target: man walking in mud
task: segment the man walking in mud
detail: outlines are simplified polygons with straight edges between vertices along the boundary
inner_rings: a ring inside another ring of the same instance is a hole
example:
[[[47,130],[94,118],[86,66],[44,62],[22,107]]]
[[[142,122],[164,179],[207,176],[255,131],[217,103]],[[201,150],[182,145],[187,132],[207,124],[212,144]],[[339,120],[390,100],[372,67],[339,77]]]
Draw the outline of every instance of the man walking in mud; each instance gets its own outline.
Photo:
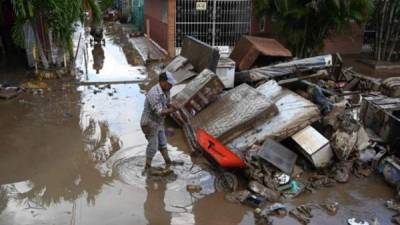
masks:
[[[148,172],[151,167],[152,160],[158,150],[159,150],[165,161],[167,167],[175,163],[170,158],[168,154],[164,123],[165,116],[176,111],[176,107],[170,103],[169,92],[172,87],[177,82],[169,72],[164,72],[159,75],[159,82],[150,89],[146,96],[141,119],[141,128],[148,142],[146,150],[146,160],[144,172]]]

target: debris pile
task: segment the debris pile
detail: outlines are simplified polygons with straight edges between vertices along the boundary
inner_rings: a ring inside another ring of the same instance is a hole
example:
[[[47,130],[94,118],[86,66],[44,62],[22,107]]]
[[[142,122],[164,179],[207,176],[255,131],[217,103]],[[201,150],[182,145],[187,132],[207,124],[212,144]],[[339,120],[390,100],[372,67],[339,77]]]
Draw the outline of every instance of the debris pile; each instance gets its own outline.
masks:
[[[193,150],[201,154],[222,173],[215,180],[217,190],[231,191],[225,196],[228,201],[245,204],[255,209],[256,218],[266,224],[272,224],[270,216],[279,211],[278,215],[290,215],[303,224],[308,224],[313,218],[312,210],[316,208],[323,210],[330,215],[335,215],[338,210],[338,202],[313,205],[302,205],[290,210],[279,202],[299,196],[302,192],[314,192],[321,188],[336,186],[349,181],[353,176],[366,177],[375,172],[381,173],[388,182],[397,187],[400,182],[399,137],[400,119],[399,81],[395,78],[384,80],[368,77],[358,73],[351,68],[343,68],[340,55],[326,55],[302,59],[292,59],[290,52],[274,40],[246,36],[240,41],[231,54],[231,59],[221,59],[215,49],[192,38],[186,38],[182,55],[175,58],[166,68],[180,83],[172,90],[172,99],[179,104],[179,111],[171,116],[184,128],[185,134]],[[227,85],[227,80],[223,81],[217,66],[220,61],[234,61],[236,68],[232,85]],[[247,188],[238,192],[237,171],[241,171],[249,180]],[[369,222],[348,218],[348,224],[363,224]],[[196,57],[187,52],[204,52],[203,57]],[[394,208],[392,202],[389,207]]]

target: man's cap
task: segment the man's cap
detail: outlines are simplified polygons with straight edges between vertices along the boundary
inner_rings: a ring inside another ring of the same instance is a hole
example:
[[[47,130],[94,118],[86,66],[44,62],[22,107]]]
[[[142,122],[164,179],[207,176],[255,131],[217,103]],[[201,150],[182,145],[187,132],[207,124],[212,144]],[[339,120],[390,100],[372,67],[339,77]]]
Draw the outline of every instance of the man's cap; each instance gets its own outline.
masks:
[[[165,71],[167,78],[167,82],[172,85],[175,85],[177,82],[173,76],[172,73],[168,72],[170,71]]]

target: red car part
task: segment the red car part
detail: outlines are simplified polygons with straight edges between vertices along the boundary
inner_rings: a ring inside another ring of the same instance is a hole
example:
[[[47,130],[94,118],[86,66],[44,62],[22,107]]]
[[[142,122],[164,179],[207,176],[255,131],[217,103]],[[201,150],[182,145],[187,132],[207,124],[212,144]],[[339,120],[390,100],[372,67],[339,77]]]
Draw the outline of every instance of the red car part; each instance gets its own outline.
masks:
[[[238,155],[233,152],[228,148],[221,143],[215,138],[209,134],[205,130],[198,128],[196,132],[197,141],[201,148],[209,154],[221,167],[226,168],[242,168],[247,167],[245,163]]]

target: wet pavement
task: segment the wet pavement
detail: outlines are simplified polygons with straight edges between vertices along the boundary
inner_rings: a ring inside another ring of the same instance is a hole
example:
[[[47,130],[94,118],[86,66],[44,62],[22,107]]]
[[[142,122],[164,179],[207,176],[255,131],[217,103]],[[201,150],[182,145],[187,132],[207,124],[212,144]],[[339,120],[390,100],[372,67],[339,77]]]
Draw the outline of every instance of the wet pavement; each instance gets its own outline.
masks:
[[[98,82],[122,80],[135,82],[128,84],[114,84],[82,85],[70,80],[46,80],[50,88],[41,95],[33,95],[27,92],[12,100],[0,102],[0,225],[66,224],[73,225],[150,224],[154,225],[171,224],[216,224],[220,225],[237,224],[255,224],[253,210],[245,206],[227,202],[223,193],[217,193],[214,189],[214,173],[200,157],[191,157],[181,131],[173,122],[168,123],[169,150],[172,159],[182,159],[186,165],[173,167],[174,173],[166,177],[147,178],[141,174],[144,163],[146,142],[139,125],[145,92],[151,85],[155,65],[144,68],[137,54],[122,29],[116,26],[107,28],[105,45],[93,46],[87,40],[87,72],[84,58],[78,59],[77,64],[81,71],[80,80]],[[310,224],[345,224],[348,217],[355,217],[371,220],[376,216],[382,224],[390,224],[390,218],[393,213],[385,208],[384,202],[394,196],[394,191],[378,175],[363,179],[352,178],[350,183],[320,190],[313,194],[306,193],[293,200],[289,201],[288,206],[295,206],[309,202],[319,203],[328,200],[339,201],[340,207],[337,216],[328,216],[324,211],[316,211]],[[274,218],[274,225],[299,224],[289,216],[282,219]],[[202,185],[201,193],[190,193],[185,189],[188,184]],[[154,162],[154,166],[163,166],[162,156],[157,154]]]

